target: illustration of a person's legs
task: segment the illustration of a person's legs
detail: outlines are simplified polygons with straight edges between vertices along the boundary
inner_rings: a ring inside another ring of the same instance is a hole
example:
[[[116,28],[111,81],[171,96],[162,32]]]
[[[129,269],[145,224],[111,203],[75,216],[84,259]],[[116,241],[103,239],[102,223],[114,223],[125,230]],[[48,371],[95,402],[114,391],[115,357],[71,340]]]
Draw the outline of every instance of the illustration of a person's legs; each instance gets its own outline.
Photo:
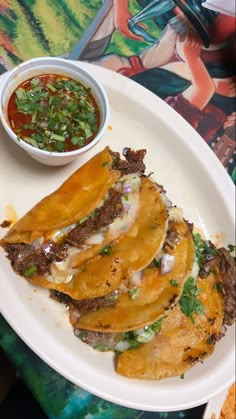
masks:
[[[103,7],[103,13],[104,15],[101,23],[97,26],[92,24],[87,32],[92,32],[87,34],[87,45],[82,45],[84,41],[83,39],[78,43],[78,50],[82,50],[81,51],[80,55],[78,55],[77,59],[86,60],[94,60],[103,55],[110,42],[113,33],[116,29],[125,36],[130,39],[138,41],[144,39],[130,30],[128,26],[128,22],[132,17],[129,11],[128,4],[129,6],[129,0],[105,0]],[[142,23],[136,26],[145,33]],[[80,42],[81,44],[81,48],[79,48]]]
[[[156,67],[160,67],[173,61],[176,61],[175,48],[177,33],[168,25],[163,33],[159,43],[146,48],[143,50],[137,59],[130,57],[130,58],[113,53],[107,54],[103,56],[97,60],[93,60],[93,63],[101,65],[105,67],[121,73],[127,75],[123,69],[133,69],[135,74],[135,67],[137,71],[139,71]]]

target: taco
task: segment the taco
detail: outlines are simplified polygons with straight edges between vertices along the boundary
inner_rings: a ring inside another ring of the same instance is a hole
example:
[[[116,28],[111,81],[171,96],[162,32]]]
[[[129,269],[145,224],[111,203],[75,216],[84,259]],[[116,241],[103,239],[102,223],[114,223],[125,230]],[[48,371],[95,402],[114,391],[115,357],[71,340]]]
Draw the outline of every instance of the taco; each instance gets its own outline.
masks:
[[[84,263],[76,266],[73,271],[71,279],[66,282],[54,282],[42,277],[35,277],[33,282],[39,285],[65,293],[76,300],[100,297],[105,295],[113,291],[117,288],[127,279],[129,275],[143,268],[150,263],[156,254],[161,248],[165,239],[167,228],[168,214],[162,199],[154,183],[147,178],[142,177],[139,190],[140,200],[136,218],[128,231],[124,234],[104,247],[93,257],[88,260]]]
[[[112,155],[107,147],[106,149],[96,155],[67,179],[56,191],[43,199],[37,204],[24,216],[17,222],[13,226],[2,240],[0,241],[1,245],[22,243],[29,244],[38,239],[50,239],[64,229],[72,225],[82,219],[95,210],[109,189],[121,177],[121,171],[112,169]]]
[[[70,304],[71,319],[73,323],[74,327],[89,330],[103,332],[124,332],[140,328],[155,322],[175,305],[180,298],[183,290],[184,283],[188,277],[192,274],[195,258],[195,251],[192,235],[186,222],[183,220],[180,222],[170,222],[166,239],[162,252],[159,251],[156,258],[149,265],[139,272],[139,279],[135,273],[135,278],[129,278],[128,290],[119,294],[116,301],[116,305],[111,307],[97,307],[95,312],[93,303],[91,306],[93,310],[89,311],[89,304],[87,301],[88,312],[79,316],[79,311],[84,301]],[[175,242],[168,246],[170,234],[175,237]],[[78,319],[75,323],[76,316]]]
[[[140,269],[147,265],[162,246],[167,228],[167,210],[160,194],[156,186],[149,178],[142,176],[145,168],[143,161],[145,150],[134,152],[129,149],[125,151],[126,160],[121,160],[119,155],[106,148],[76,172],[56,191],[40,202],[11,228],[7,235],[2,239],[0,243],[7,252],[13,268],[16,272],[35,284],[43,287],[60,291],[69,295],[74,299],[91,298],[104,295],[117,288],[127,275]]]
[[[169,283],[175,289],[181,284],[181,295],[174,296],[170,306],[162,307],[162,315],[160,315],[158,303],[152,306],[154,300],[162,302],[162,296],[166,294],[160,292],[162,282],[160,272],[157,277],[158,283],[150,281],[151,287],[147,286],[145,277],[141,278],[140,293],[133,299],[128,299],[127,294],[112,293],[104,298],[77,302],[69,300],[63,302],[69,307],[70,315],[70,320],[74,328],[75,335],[85,343],[100,351],[114,351],[116,355],[116,371],[120,374],[131,378],[160,379],[183,374],[197,363],[201,362],[213,352],[216,342],[225,335],[225,325],[232,325],[235,320],[236,305],[235,300],[235,259],[227,248],[217,248],[209,241],[202,239],[199,233],[192,233],[193,224],[184,222],[192,236],[195,250],[195,261],[191,271],[185,271],[182,257],[176,257],[176,262],[180,263],[179,270],[186,273],[185,277],[169,275],[169,282],[165,281],[164,290],[168,290]],[[176,222],[170,221],[165,242],[161,254],[161,260],[168,245],[171,249],[176,241]],[[148,306],[153,308],[152,315],[145,324],[146,310]],[[96,313],[103,327],[99,327],[95,319]],[[127,300],[127,310],[119,303]],[[149,265],[144,271],[149,271],[154,268]],[[181,253],[185,251],[187,247],[182,245]],[[121,317],[124,313],[128,318],[119,318],[118,313]],[[159,259],[154,259],[160,267]],[[183,238],[186,234],[182,229]],[[179,220],[179,227],[183,226]],[[110,313],[107,317],[103,313]],[[173,268],[170,273],[175,273]],[[189,254],[191,261],[191,250]]]
[[[200,291],[196,301],[198,301],[199,313],[192,318],[182,311],[181,304],[177,304],[163,320],[160,329],[155,335],[153,339],[137,348],[131,349],[124,352],[118,356],[116,367],[116,371],[120,374],[130,378],[153,379],[157,380],[174,376],[180,376],[195,365],[196,363],[201,362],[214,351],[215,343],[223,336],[222,332],[224,300],[222,293],[218,291],[216,285],[221,281],[221,277],[218,272],[210,273],[208,277],[203,279],[198,277],[196,283],[196,289]],[[191,285],[194,286],[193,280]]]

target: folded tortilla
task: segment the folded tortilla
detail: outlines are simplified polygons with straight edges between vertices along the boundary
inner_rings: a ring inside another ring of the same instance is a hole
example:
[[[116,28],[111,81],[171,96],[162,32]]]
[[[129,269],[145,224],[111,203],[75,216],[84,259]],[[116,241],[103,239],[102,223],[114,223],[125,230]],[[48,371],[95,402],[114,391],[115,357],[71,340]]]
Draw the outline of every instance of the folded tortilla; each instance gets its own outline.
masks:
[[[147,266],[153,259],[162,247],[165,239],[168,223],[168,215],[167,210],[160,194],[155,184],[148,178],[142,177],[140,189],[139,207],[135,221],[126,234],[113,241],[109,248],[109,253],[103,254],[99,253],[78,267],[78,272],[74,274],[71,281],[59,283],[47,280],[46,278],[38,277],[29,278],[34,284],[59,291],[65,293],[75,300],[94,298],[105,295],[120,287],[123,282],[131,275]]]
[[[185,280],[191,275],[192,270],[195,258],[195,253],[192,235],[186,223],[183,221],[179,223],[174,223],[173,229],[178,235],[178,242],[175,247],[168,250],[168,254],[174,258],[174,266],[168,273],[162,274],[160,268],[154,266],[145,268],[142,273],[142,277],[136,298],[132,299],[129,292],[120,295],[118,304],[114,307],[99,308],[96,312],[92,311],[81,316],[74,325],[76,328],[104,332],[123,332],[137,329],[153,323],[165,314],[181,297]],[[174,279],[174,286],[172,285]],[[73,305],[71,309],[73,312]]]
[[[11,228],[7,234],[0,242],[0,244],[9,243],[31,243],[35,240],[40,238],[49,239],[56,231],[76,222],[94,210],[98,205],[108,190],[120,176],[120,172],[111,168],[112,162],[112,157],[107,146],[104,150],[97,154],[71,176],[54,192],[43,199],[36,205]]]
[[[153,379],[157,380],[169,377],[181,375],[194,366],[197,362],[201,362],[213,352],[215,344],[221,332],[223,321],[223,311],[224,305],[222,292],[217,291],[216,284],[221,281],[221,277],[217,271],[216,273],[211,273],[206,279],[197,278],[197,285],[201,291],[198,298],[204,306],[204,314],[197,314],[194,318],[194,322],[182,312],[179,303],[172,309],[167,317],[163,319],[161,329],[152,340],[135,349],[131,349],[118,356],[116,371],[121,375],[132,378],[147,379]]]

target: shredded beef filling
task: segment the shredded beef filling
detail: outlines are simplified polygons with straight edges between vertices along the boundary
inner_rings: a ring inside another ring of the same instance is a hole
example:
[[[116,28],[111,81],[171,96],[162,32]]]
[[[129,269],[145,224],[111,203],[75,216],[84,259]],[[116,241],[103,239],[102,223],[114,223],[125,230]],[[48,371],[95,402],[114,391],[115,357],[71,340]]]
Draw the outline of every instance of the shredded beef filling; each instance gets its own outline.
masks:
[[[225,331],[226,333],[225,327],[223,328],[221,333],[215,334],[215,333],[210,336],[209,337],[207,340],[208,343],[214,345],[219,341],[225,336]]]
[[[235,266],[235,262],[229,251],[225,248],[221,248],[217,249],[214,244],[208,241],[208,250],[204,253],[202,262],[200,268],[199,274],[201,278],[206,278],[214,268],[216,265],[219,268],[222,280],[222,290],[224,298],[224,324],[228,325],[232,325],[234,323],[236,316],[236,283]]]
[[[115,218],[119,217],[124,211],[121,199],[121,193],[113,189],[110,189],[108,193],[108,197],[103,206],[95,210],[93,216],[87,218],[83,223],[79,224],[74,228],[70,231],[66,238],[66,242],[74,246],[78,246],[85,242],[85,241],[90,235],[103,228],[109,225],[113,222]]]
[[[78,246],[84,243],[84,242],[90,235],[112,223],[116,217],[120,216],[124,212],[120,192],[110,189],[108,193],[108,197],[103,206],[95,210],[95,214],[73,228],[59,245],[51,240],[38,245],[21,243],[17,244],[5,244],[4,246],[15,272],[21,275],[31,276],[38,275],[44,275],[49,273],[50,264],[54,261],[61,261],[66,258],[69,245]],[[28,275],[27,274],[27,269],[33,266],[37,268]]]
[[[5,228],[7,228],[11,225],[11,221],[5,220],[1,223],[0,222],[0,227]]]
[[[167,191],[165,190],[164,186],[156,182],[154,183],[156,184],[158,191],[162,194],[166,194]]]
[[[224,248],[220,248],[218,253],[219,257],[219,267],[222,278],[222,282],[223,286],[222,290],[224,297],[224,324],[228,325],[232,325],[234,323],[236,316],[236,284],[235,265],[235,261],[231,256],[228,250]]]
[[[199,362],[203,363],[204,359],[207,354],[206,352],[201,352],[203,353],[200,353],[197,357],[189,356],[184,360],[192,366]]]
[[[122,160],[120,157],[120,154],[115,152],[111,152],[113,159],[113,163],[112,168],[121,171],[122,175],[134,173],[138,173],[143,174],[146,168],[144,163],[143,160],[146,154],[146,150],[144,149],[136,151],[135,151],[130,148],[124,148],[123,153],[124,156],[126,160]]]
[[[113,292],[108,294],[103,297],[99,297],[92,299],[74,300],[69,296],[61,292],[54,290],[50,290],[50,297],[71,308],[71,310],[75,309],[81,315],[92,311],[96,311],[103,307],[115,307],[119,301],[118,298],[119,293],[118,290],[113,291]]]
[[[112,348],[118,343],[120,339],[122,334],[120,333],[105,332],[107,333],[99,332],[97,332],[80,329],[74,329],[75,336],[80,338],[83,342],[88,344],[94,348],[98,346]]]
[[[206,278],[210,273],[214,266],[218,263],[219,259],[219,255],[218,250],[215,246],[211,241],[206,241],[207,245],[205,250],[202,256],[202,259],[200,267],[199,276],[202,278]]]
[[[48,273],[49,269],[49,265],[54,261],[62,261],[66,257],[68,245],[64,243],[56,244],[52,241],[48,241],[40,245],[35,246],[30,244],[25,244],[21,243],[17,244],[5,244],[4,247],[8,254],[8,257],[15,272],[21,275],[26,276],[32,276],[35,274],[30,275],[30,271],[28,275],[27,274],[27,270],[31,267],[36,267],[35,272],[39,275],[44,275]]]
[[[190,232],[193,233],[194,223],[189,222],[188,220],[184,219],[185,222]]]
[[[170,248],[172,249],[176,247],[180,240],[179,236],[175,228],[175,224],[171,221],[172,222],[169,222],[168,228],[165,240],[163,247],[163,250],[167,252]]]

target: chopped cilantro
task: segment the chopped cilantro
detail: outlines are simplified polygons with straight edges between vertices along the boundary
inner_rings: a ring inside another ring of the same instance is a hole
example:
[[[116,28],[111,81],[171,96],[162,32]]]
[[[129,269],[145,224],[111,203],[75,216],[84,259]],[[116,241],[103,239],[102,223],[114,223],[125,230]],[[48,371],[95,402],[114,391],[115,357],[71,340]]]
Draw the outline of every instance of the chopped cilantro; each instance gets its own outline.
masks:
[[[217,282],[214,286],[214,287],[217,292],[221,292],[222,290],[222,282]]]
[[[110,162],[107,161],[103,162],[102,166],[105,167],[106,167],[110,164],[108,163]]]
[[[80,219],[78,223],[78,224],[82,224],[84,222],[88,219],[92,217],[96,217],[98,215],[97,210],[95,210],[93,211],[86,216]]]
[[[57,90],[51,83],[47,83],[47,85],[46,85],[48,89],[49,89],[53,92],[56,92]]]
[[[25,276],[29,276],[29,277],[33,275],[33,274],[37,272],[37,266],[33,265],[29,266],[25,271],[24,274]]]
[[[16,91],[15,94],[16,92],[16,97],[20,100],[24,98],[25,94],[25,90],[23,88],[19,87]]]
[[[31,83],[33,86],[37,86],[38,85],[40,81],[39,78],[35,77],[37,78],[33,78],[31,81]]]
[[[176,280],[172,279],[171,278],[170,282],[173,287],[178,287],[178,282]]]
[[[153,338],[155,334],[151,327],[147,326],[145,327],[144,327],[143,331],[138,333],[136,338],[139,343],[145,343],[153,339]]]
[[[79,224],[81,224],[86,221],[89,217],[90,216],[86,216],[82,218],[81,218],[78,223]]]
[[[136,331],[131,331],[129,332],[125,332],[122,334],[121,341],[123,341],[128,342],[129,346],[129,349],[140,347],[141,343],[137,341]]]
[[[158,259],[156,258],[153,259],[153,263],[156,267],[160,267],[161,265],[161,258]]]
[[[103,256],[107,255],[111,255],[113,254],[112,247],[111,245],[106,245],[108,246],[103,247],[100,252],[101,255]]]
[[[203,239],[199,233],[195,233],[197,234],[193,234],[194,244],[195,248],[196,256],[200,269],[201,269],[206,261],[207,260],[209,260],[209,256],[210,257],[214,258],[217,254],[218,253],[218,249],[209,241]]]
[[[126,341],[129,345],[129,349],[138,347],[142,344],[152,340],[156,333],[160,331],[162,323],[162,319],[157,320],[157,321],[150,325],[140,329],[123,333],[121,339],[122,341]]]
[[[236,250],[236,246],[231,244],[229,244],[228,247],[229,252],[231,253],[235,251]]]
[[[85,336],[85,333],[86,332],[82,331],[78,334],[78,336],[82,341],[84,336]]]
[[[158,332],[161,328],[162,324],[162,319],[160,319],[158,320],[149,326],[150,327],[151,327],[154,332]]]
[[[75,136],[71,138],[71,141],[73,145],[77,145],[82,146],[85,144],[85,141],[83,137],[82,137]]]
[[[181,297],[179,302],[182,312],[194,322],[193,315],[193,313],[199,314],[203,314],[204,312],[204,307],[202,303],[197,299],[197,297],[201,291],[200,290],[196,285],[193,277],[189,277],[184,286],[183,293]]]
[[[100,344],[98,344],[93,347],[93,348],[99,351],[104,352],[108,351],[110,348],[108,346]]]
[[[108,297],[109,302],[110,301],[118,301],[119,298],[117,294],[114,294]]]
[[[57,141],[56,146],[57,151],[60,151],[64,150],[64,143],[62,142],[58,142]]]
[[[128,292],[129,295],[132,300],[136,299],[140,292],[140,288],[134,287],[136,288],[129,289]]]

